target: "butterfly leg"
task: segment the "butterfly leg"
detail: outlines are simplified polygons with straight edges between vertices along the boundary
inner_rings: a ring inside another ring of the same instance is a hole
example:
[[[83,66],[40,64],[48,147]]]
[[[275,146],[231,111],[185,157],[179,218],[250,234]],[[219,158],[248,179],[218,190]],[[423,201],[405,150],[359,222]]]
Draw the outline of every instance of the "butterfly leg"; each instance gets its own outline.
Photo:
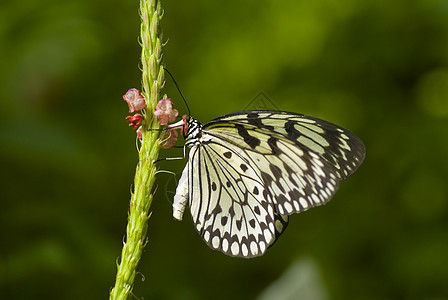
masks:
[[[160,158],[153,162],[156,163],[160,161],[167,161],[176,160],[185,159],[186,155],[186,148],[184,145],[183,150],[183,156],[179,157],[172,157]]]

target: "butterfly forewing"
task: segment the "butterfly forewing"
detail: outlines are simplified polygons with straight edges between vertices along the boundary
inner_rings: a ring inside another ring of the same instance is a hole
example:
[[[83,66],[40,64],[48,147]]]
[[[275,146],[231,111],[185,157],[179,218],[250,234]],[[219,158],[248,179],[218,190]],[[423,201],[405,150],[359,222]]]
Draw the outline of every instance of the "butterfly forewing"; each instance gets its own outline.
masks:
[[[324,204],[332,197],[337,189],[339,180],[346,178],[356,170],[364,159],[365,149],[361,141],[347,130],[322,120],[299,114],[275,111],[244,111],[226,115],[213,120],[203,126],[193,119],[194,130],[187,137],[187,145],[192,146],[189,157],[188,178],[188,194],[191,213],[196,229],[210,247],[231,256],[252,257],[262,255],[276,240],[285,229],[288,223],[288,215],[306,210],[312,207]]]
[[[363,161],[365,154],[365,148],[360,139],[350,132],[336,125],[320,119],[300,114],[278,111],[244,111],[233,113],[216,118],[207,124],[205,128],[212,128],[215,126],[221,126],[227,123],[244,125],[255,131],[262,131],[269,135],[273,135],[277,134],[296,143],[300,147],[305,147],[321,156],[336,168],[338,178],[344,179],[351,175],[359,166]]]
[[[224,143],[228,143],[238,150],[240,155],[247,159],[266,189],[270,203],[275,206],[275,211],[282,215],[286,215],[302,211],[315,206],[323,204],[333,195],[337,188],[336,171],[327,161],[315,153],[304,148],[300,148],[292,141],[278,135],[276,136],[245,126],[246,130],[241,136],[241,130],[227,124],[222,126],[213,126],[211,130],[204,128],[204,132]],[[251,142],[251,138],[257,140]]]

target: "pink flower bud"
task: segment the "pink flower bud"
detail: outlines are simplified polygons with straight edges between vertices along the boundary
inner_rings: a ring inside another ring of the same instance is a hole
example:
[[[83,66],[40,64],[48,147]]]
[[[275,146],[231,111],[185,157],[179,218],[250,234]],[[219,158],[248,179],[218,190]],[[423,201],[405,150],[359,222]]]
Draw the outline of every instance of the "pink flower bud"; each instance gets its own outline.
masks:
[[[136,114],[132,116],[127,116],[126,119],[127,120],[129,121],[129,126],[134,128],[134,129],[138,128],[136,127],[141,124],[144,119],[143,115],[139,114]]]
[[[129,108],[129,112],[132,113],[137,110],[145,109],[146,108],[146,104],[145,99],[140,93],[140,91],[134,88],[128,90],[124,96],[123,94],[123,98],[128,104]]]
[[[173,109],[173,105],[171,99],[163,99],[158,102],[158,103],[153,113],[157,118],[159,121],[161,125],[166,125],[169,123],[173,122],[176,118],[179,112],[175,109]]]
[[[140,139],[142,139],[142,126],[141,126],[137,129],[136,134],[137,132],[137,137]]]
[[[172,128],[174,129],[168,129],[165,133],[162,143],[162,149],[167,149],[173,147],[177,140],[178,136],[177,128]]]

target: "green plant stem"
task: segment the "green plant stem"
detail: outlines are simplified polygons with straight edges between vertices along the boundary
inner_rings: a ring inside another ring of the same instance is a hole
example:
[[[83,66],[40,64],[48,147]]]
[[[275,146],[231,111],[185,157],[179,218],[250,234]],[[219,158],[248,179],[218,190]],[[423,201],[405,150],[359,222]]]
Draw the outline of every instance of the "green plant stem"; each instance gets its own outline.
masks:
[[[110,299],[127,299],[133,288],[136,272],[144,247],[147,242],[146,236],[150,214],[149,210],[153,199],[152,191],[157,169],[154,163],[157,159],[161,148],[159,143],[160,131],[147,131],[146,128],[158,128],[159,124],[152,113],[157,103],[161,98],[161,92],[164,82],[164,74],[162,64],[162,48],[160,24],[162,13],[160,1],[156,0],[141,0],[140,5],[141,24],[142,66],[142,81],[143,91],[147,104],[147,110],[145,114],[145,122],[142,129],[142,139],[139,151],[139,162],[136,169],[134,184],[134,190],[131,195],[130,208],[126,233],[126,239],[123,245],[121,258],[117,266],[117,272],[115,285],[110,293]]]

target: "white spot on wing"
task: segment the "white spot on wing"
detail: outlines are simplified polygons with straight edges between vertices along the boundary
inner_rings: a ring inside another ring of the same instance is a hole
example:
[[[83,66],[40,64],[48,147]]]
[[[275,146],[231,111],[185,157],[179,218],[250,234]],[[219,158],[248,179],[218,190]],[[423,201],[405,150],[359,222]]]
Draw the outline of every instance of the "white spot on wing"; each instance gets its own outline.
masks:
[[[299,201],[301,205],[304,209],[308,208],[308,202],[304,199],[306,198],[301,197],[300,196]]]
[[[345,140],[341,139],[339,139],[341,143],[339,146],[342,148],[346,149],[350,151],[351,149],[350,147]]]
[[[270,241],[271,240],[273,236],[271,232],[272,231],[270,231],[267,229],[265,229],[264,232],[264,234],[263,234],[266,240],[266,241]]]
[[[217,249],[219,246],[219,242],[220,240],[218,236],[214,236],[212,239],[212,244],[213,248]]]
[[[285,210],[286,208],[287,213],[292,213],[293,209],[290,203],[289,202],[285,202],[284,205]]]
[[[320,202],[319,198],[315,195],[317,194],[312,194],[311,197],[316,204],[319,204]]]
[[[250,245],[250,250],[253,255],[257,255],[258,253],[258,247],[257,245],[253,240]]]
[[[241,248],[242,252],[243,257],[244,256],[247,256],[248,254],[248,249],[246,245],[247,244],[242,244]]]
[[[298,201],[295,201],[293,202],[295,211],[299,211],[300,209],[300,207]]]
[[[231,247],[231,251],[233,255],[237,255],[239,252],[239,246],[237,242],[236,241],[232,243]]]
[[[222,247],[223,251],[227,252],[229,244],[227,239],[223,239],[222,243]]]
[[[207,241],[208,243],[210,236],[210,234],[207,230],[204,234],[204,238],[206,242]]]
[[[266,243],[262,241],[261,240],[259,244],[261,252],[263,253],[266,249]]]

